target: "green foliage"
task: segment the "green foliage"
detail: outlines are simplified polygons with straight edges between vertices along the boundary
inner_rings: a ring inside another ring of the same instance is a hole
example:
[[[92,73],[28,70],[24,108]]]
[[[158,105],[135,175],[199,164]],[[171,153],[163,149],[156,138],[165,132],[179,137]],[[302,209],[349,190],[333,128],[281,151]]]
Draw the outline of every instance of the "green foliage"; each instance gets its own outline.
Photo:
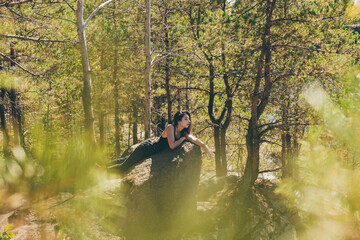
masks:
[[[318,86],[312,86],[305,93],[305,97],[308,102],[317,112],[323,121],[324,125],[311,127],[307,139],[303,142],[298,163],[299,170],[297,179],[287,179],[279,186],[278,191],[283,194],[289,207],[298,211],[302,217],[302,221],[299,234],[300,239],[352,239],[360,233],[359,223],[360,199],[360,192],[356,184],[360,175],[359,134],[359,105],[358,96],[360,91],[359,84],[359,70],[355,69],[343,79],[344,83],[343,90],[348,93],[339,104],[334,104],[328,94]]]
[[[0,72],[0,86],[1,88],[10,89],[16,89],[18,85],[19,87],[20,81],[19,76],[16,75],[8,72]]]
[[[11,225],[7,225],[4,230],[4,232],[0,233],[0,240],[9,240],[14,238],[15,236],[15,234],[11,232],[12,227],[12,223]]]
[[[93,185],[102,178],[95,166],[116,157],[115,116],[119,117],[120,139],[120,150],[126,149],[132,142],[133,127],[138,123],[138,139],[142,137],[144,62],[144,8],[136,1],[115,1],[97,13],[88,26],[86,34],[92,73],[92,96],[94,111],[96,136],[100,147],[95,149],[84,136],[80,54],[78,48],[74,12],[64,3],[26,3],[10,8],[2,8],[0,34],[25,36],[37,39],[54,39],[68,41],[60,43],[22,40],[0,36],[0,52],[9,55],[10,48],[14,48],[16,61],[25,68],[36,73],[43,73],[42,78],[32,77],[17,67],[11,67],[8,61],[1,57],[0,85],[1,89],[15,89],[19,99],[25,143],[20,148],[15,140],[16,126],[8,96],[0,100],[0,105],[4,107],[5,121],[9,138],[10,157],[0,154],[0,186],[6,190],[30,192],[32,196],[41,197],[65,191],[75,192]],[[271,29],[271,80],[273,84],[268,106],[259,121],[262,130],[269,126],[275,126],[262,136],[264,143],[261,148],[261,170],[280,167],[283,147],[282,137],[287,133],[292,137],[294,150],[301,145],[300,139],[309,132],[309,138],[303,144],[300,162],[300,181],[287,181],[279,188],[306,218],[307,229],[311,230],[310,224],[328,219],[346,219],[351,227],[358,216],[358,194],[349,181],[358,177],[359,137],[357,123],[360,117],[358,82],[356,75],[346,76],[347,82],[338,77],[359,59],[358,35],[346,27],[359,21],[359,5],[352,6],[351,1],[329,0],[282,1],[276,1]],[[213,133],[214,123],[210,123],[208,115],[210,60],[214,71],[214,116],[220,116],[227,99],[223,75],[227,74],[230,87],[239,86],[233,97],[232,121],[226,135],[228,169],[240,176],[243,172],[247,151],[245,139],[253,94],[253,88],[266,20],[266,1],[172,0],[165,2],[153,1],[152,16],[152,69],[153,119],[156,124],[162,118],[168,119],[165,85],[166,70],[169,66],[171,112],[186,108],[192,112],[195,134],[210,146],[214,146]],[[304,106],[301,92],[316,80],[324,90],[312,90],[307,96],[319,113]],[[204,158],[202,175],[206,178],[214,175],[214,160]],[[85,18],[103,1],[97,0],[85,3]],[[64,226],[80,235],[84,227],[77,220]],[[308,130],[308,124],[317,123],[323,119],[326,125]],[[328,205],[321,206],[320,198],[330,199]],[[101,200],[88,203],[91,208],[101,204]],[[326,207],[335,212],[336,217],[324,212]],[[115,102],[119,104],[119,112],[115,111]],[[346,211],[343,215],[335,207]],[[4,144],[4,137],[0,137],[0,142]],[[260,96],[265,89],[261,86]],[[79,213],[84,209],[77,206]]]
[[[33,130],[33,143],[32,156],[38,167],[37,176],[31,183],[30,188],[32,192],[36,194],[39,190],[39,194],[52,194],[64,191],[73,192],[79,189],[83,189],[91,186],[96,183],[96,164],[102,165],[107,161],[103,153],[102,149],[94,147],[86,136],[79,135],[72,138],[66,138],[59,132],[52,131],[51,134],[38,128]]]

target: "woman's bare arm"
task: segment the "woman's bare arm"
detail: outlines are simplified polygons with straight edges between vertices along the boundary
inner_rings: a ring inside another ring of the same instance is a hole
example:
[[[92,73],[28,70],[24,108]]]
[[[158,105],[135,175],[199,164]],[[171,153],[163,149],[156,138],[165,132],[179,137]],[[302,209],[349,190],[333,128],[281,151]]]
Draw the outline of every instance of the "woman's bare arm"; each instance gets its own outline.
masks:
[[[201,147],[204,151],[204,152],[210,156],[214,155],[213,154],[212,150],[204,143],[199,139],[194,136],[195,135],[189,134],[185,134],[186,139],[195,144]]]
[[[172,150],[179,146],[186,138],[184,137],[179,138],[181,139],[175,140],[174,131],[174,126],[170,124],[169,124],[164,131],[164,133],[162,135],[167,138],[169,145],[170,149],[172,149]],[[165,134],[166,136],[163,135]]]

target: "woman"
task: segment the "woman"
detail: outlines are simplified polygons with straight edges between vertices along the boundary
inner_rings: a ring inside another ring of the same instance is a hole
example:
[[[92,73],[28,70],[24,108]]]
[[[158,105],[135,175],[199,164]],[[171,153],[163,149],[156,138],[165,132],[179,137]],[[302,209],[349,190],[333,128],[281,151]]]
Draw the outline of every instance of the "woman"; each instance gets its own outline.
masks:
[[[154,140],[147,140],[143,142],[126,158],[122,158],[116,159],[113,163],[117,164],[108,167],[112,169],[115,168],[120,170],[120,172],[125,172],[133,166],[144,160],[148,157],[161,151],[167,148],[174,149],[181,145],[186,139],[193,143],[199,146],[203,149],[206,154],[212,155],[212,152],[208,146],[204,143],[192,135],[192,129],[191,116],[188,111],[178,111],[174,116],[172,124],[169,124],[163,132],[160,137]]]

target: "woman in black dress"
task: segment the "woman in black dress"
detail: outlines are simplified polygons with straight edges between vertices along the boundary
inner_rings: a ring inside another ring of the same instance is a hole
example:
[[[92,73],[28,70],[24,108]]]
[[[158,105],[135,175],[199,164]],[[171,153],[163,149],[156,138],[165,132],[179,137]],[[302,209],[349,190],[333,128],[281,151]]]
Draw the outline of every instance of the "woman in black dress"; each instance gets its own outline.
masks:
[[[211,149],[204,143],[196,137],[192,135],[192,129],[191,116],[188,111],[178,111],[174,116],[172,124],[170,124],[166,127],[161,136],[154,140],[147,140],[138,145],[136,149],[126,158],[120,158],[113,161],[113,165],[107,168],[114,169],[118,169],[122,172],[125,172],[133,166],[139,163],[144,160],[150,156],[159,152],[167,148],[174,149],[180,145],[183,141],[188,140],[202,148],[206,154],[212,155]]]

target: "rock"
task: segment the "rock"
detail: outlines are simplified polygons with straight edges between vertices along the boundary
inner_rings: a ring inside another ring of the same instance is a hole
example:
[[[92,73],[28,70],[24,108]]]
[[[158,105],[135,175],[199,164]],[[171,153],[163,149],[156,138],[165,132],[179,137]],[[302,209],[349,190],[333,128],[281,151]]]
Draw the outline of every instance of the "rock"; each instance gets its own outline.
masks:
[[[196,194],[200,178],[201,162],[201,151],[199,147],[187,141],[175,150],[167,149],[159,153],[152,156],[137,166],[124,178],[120,189],[125,196],[125,203],[126,209],[123,230],[127,240],[158,239],[156,240],[169,239],[176,239],[191,229],[196,224]]]
[[[16,210],[0,216],[0,227],[8,224],[13,224],[12,232],[16,234],[13,240],[64,239],[85,239],[122,240],[126,234],[128,240],[155,239],[159,240],[166,239],[174,239],[186,232],[195,225],[196,207],[196,194],[200,176],[201,160],[201,152],[199,147],[187,142],[174,151],[166,150],[146,160],[137,166],[124,179],[119,179],[117,175],[110,175],[102,169],[94,168],[94,176],[100,180],[96,186],[90,186],[86,189],[79,190],[75,193],[58,193],[53,196],[39,200]]]

